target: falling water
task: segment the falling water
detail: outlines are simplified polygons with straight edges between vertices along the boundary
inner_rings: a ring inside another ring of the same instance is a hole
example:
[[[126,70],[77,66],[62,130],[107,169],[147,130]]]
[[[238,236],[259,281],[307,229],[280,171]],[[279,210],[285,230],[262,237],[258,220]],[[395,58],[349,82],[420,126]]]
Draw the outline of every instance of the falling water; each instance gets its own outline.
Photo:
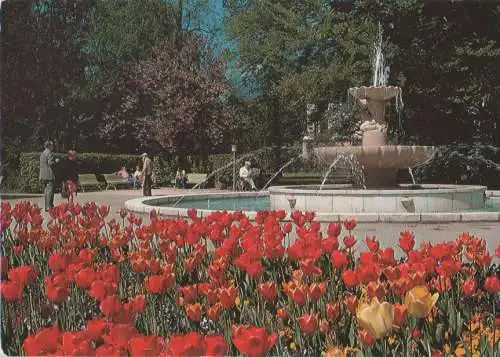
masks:
[[[389,70],[390,72],[389,66],[385,66],[385,60],[384,56],[382,52],[383,39],[382,34],[382,26],[379,21],[378,27],[378,31],[377,42],[374,43],[374,56],[372,64],[373,66],[373,86],[387,86],[387,80],[389,76]]]
[[[417,184],[416,183],[413,172],[411,167],[408,167],[408,171],[410,175],[412,182],[413,185]]]
[[[354,187],[360,187],[366,190],[366,178],[364,173],[364,169],[355,155],[346,155],[342,153],[338,153],[336,158],[329,166],[324,176],[321,184],[319,190],[321,191],[329,176],[331,172],[340,160],[341,160],[348,165],[352,179],[354,180]]]
[[[206,179],[204,181],[197,184],[191,188],[188,192],[192,191],[196,189],[206,182],[212,177],[216,174],[245,159],[259,152],[264,150],[269,149],[269,147],[266,147],[259,149],[248,153],[241,156],[236,160],[232,160],[228,163],[219,168],[207,175]],[[186,195],[185,193],[184,195],[179,198],[174,204],[173,207],[176,207],[178,203],[179,203],[183,200]]]
[[[273,181],[274,178],[278,175],[286,168],[296,161],[300,156],[296,156],[283,165],[266,183],[261,190],[261,191],[267,188],[269,184]]]

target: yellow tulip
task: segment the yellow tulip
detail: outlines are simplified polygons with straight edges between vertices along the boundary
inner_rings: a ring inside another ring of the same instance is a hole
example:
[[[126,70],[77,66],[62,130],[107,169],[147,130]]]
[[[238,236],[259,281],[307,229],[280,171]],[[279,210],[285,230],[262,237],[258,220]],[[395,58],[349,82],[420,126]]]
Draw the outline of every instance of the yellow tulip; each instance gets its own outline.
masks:
[[[384,337],[392,330],[393,324],[393,316],[392,305],[386,302],[380,303],[377,298],[374,298],[370,304],[362,304],[358,309],[356,314],[358,323],[365,330],[373,337],[377,339]]]
[[[428,316],[432,309],[435,305],[439,297],[438,293],[431,295],[427,287],[425,286],[417,286],[412,289],[406,294],[404,302],[409,313],[415,316],[420,318],[424,318]]]

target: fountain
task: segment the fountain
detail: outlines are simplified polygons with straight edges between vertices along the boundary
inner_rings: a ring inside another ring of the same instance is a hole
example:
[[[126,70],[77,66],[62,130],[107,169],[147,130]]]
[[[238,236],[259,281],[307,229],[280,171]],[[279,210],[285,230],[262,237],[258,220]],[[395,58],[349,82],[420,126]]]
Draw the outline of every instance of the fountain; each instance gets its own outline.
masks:
[[[373,85],[348,88],[348,96],[354,98],[362,110],[362,123],[360,127],[362,137],[361,146],[337,146],[313,147],[313,139],[311,135],[303,137],[303,160],[310,160],[315,157],[321,161],[331,163],[318,191],[318,186],[284,187],[273,187],[269,189],[272,208],[286,208],[286,197],[293,196],[296,200],[297,207],[323,212],[361,213],[366,212],[399,212],[404,213],[427,212],[447,212],[473,208],[478,209],[484,208],[484,194],[487,187],[477,186],[433,185],[416,185],[410,168],[429,161],[435,152],[435,147],[425,146],[388,145],[387,134],[386,109],[391,100],[395,99],[397,112],[403,107],[401,87],[387,85],[389,69],[385,64],[382,49],[382,29],[379,23],[378,38],[375,46],[373,65]],[[355,158],[354,162],[363,168],[365,179],[363,185],[357,184],[355,188],[367,188],[364,190],[339,188],[338,186],[324,185],[328,174],[334,169],[338,160],[345,157]],[[410,185],[397,185],[397,172],[401,169],[408,169],[414,183]]]

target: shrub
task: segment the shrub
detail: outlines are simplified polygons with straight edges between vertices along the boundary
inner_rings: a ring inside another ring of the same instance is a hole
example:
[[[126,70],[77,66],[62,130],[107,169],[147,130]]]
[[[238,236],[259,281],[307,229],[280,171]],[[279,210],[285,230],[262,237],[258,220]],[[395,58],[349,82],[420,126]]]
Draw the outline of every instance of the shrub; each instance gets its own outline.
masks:
[[[416,168],[414,172],[417,182],[426,183],[443,183],[484,185],[491,188],[500,187],[500,148],[489,145],[475,144],[455,144],[439,148],[434,157],[427,163]]]

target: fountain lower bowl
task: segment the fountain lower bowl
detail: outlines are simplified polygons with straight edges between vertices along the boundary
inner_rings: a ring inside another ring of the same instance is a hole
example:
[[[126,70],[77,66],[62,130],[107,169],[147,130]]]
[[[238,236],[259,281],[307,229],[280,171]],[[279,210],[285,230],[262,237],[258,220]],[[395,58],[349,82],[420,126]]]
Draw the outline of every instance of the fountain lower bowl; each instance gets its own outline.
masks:
[[[315,156],[326,162],[333,162],[338,154],[351,155],[356,156],[361,165],[365,168],[385,168],[402,169],[419,165],[429,160],[435,152],[436,148],[432,146],[415,146],[393,145],[385,145],[383,146],[341,146],[317,147],[313,148]]]
[[[317,185],[291,186],[275,186],[269,188],[270,202],[271,209],[289,209],[289,199],[295,199],[295,209],[310,210],[320,213],[415,213],[454,212],[475,209],[484,209],[486,196],[486,186],[422,184],[422,185],[401,185],[393,188],[373,189],[354,189],[338,188],[326,185],[322,189]]]

